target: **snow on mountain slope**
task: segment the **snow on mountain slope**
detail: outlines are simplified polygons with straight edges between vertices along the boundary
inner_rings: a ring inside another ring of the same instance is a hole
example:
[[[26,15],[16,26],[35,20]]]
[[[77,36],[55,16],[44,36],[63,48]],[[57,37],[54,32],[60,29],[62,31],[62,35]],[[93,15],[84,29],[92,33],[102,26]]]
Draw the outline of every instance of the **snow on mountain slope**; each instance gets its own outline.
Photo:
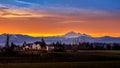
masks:
[[[96,38],[90,36],[86,34],[77,33],[73,32],[69,32],[64,35],[62,36],[45,37],[44,38],[47,44],[50,44],[54,42],[58,42],[56,41],[61,42],[67,44],[72,44],[76,39],[77,41],[78,42],[95,42],[110,43],[120,43],[120,37],[111,37],[107,36]],[[25,35],[17,34],[10,34],[10,42],[14,42],[16,44],[22,45],[25,40],[27,43],[38,41],[42,41],[41,40],[42,37],[33,37]],[[6,34],[1,34],[0,37],[0,46],[4,46],[6,39]]]
[[[73,32],[69,32],[64,35],[63,36],[63,37],[68,38],[77,38],[82,36],[89,37],[91,37],[85,34],[77,33]]]

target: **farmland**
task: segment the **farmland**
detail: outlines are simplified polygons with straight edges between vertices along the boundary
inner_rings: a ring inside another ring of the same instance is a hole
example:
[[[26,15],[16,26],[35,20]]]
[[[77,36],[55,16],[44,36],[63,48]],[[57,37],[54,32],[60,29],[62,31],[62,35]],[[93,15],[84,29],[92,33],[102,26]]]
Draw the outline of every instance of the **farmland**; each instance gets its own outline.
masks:
[[[94,62],[59,62],[49,63],[51,62],[47,63],[12,63],[4,64],[0,64],[0,68],[119,68],[120,66],[120,61],[98,61]]]
[[[58,52],[46,53],[42,53],[38,55],[23,55],[7,56],[0,56],[0,68],[28,68],[26,67],[31,68],[81,68],[79,67],[84,68],[97,68],[95,67],[100,68],[119,68],[120,66],[120,51],[118,50],[111,51],[109,50],[81,50],[78,52]]]

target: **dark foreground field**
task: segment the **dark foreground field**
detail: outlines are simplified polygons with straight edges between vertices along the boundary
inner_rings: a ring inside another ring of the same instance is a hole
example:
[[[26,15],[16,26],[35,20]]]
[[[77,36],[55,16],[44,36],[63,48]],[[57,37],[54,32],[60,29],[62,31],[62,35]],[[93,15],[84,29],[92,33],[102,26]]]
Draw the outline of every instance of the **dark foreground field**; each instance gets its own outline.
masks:
[[[0,59],[0,68],[120,68],[120,51],[104,51],[106,50],[101,51],[87,50],[87,51],[71,52],[65,53],[67,52],[61,52],[45,53],[41,53],[38,55],[23,55],[7,56],[2,56],[1,54]]]
[[[102,62],[98,61],[96,62],[58,62],[54,63],[56,62],[52,63],[12,63],[4,64],[0,64],[0,68],[120,68],[120,61],[100,61]]]
[[[16,54],[12,55],[0,55],[0,63],[35,63],[50,62],[74,62],[89,61],[120,61],[120,51],[113,51],[97,50],[89,50],[85,51],[87,50],[84,51],[82,50],[78,52],[60,52],[44,53],[40,53],[36,55],[30,54],[24,54],[20,55]]]

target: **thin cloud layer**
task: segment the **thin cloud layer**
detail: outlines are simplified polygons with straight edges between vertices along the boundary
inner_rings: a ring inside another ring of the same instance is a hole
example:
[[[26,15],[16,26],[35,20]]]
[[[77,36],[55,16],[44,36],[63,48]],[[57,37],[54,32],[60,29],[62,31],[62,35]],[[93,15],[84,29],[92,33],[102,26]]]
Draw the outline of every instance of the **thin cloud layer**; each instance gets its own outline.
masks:
[[[101,36],[105,35],[116,36],[120,36],[120,30],[119,32],[120,26],[119,28],[120,17],[119,10],[118,8],[117,10],[118,5],[116,2],[116,5],[109,3],[110,4],[114,7],[117,8],[115,9],[113,9],[109,7],[104,5],[106,8],[106,9],[102,7],[101,10],[97,4],[96,6],[100,9],[90,8],[93,7],[91,3],[89,3],[85,5],[81,6],[77,6],[78,4],[75,1],[71,0],[69,2],[66,0],[64,1],[66,2],[58,1],[51,2],[54,0],[49,1],[44,1],[44,2],[40,0],[32,1],[34,0],[28,1],[30,0],[7,0],[5,1],[1,1],[0,4],[0,24],[0,33],[6,33],[4,32],[11,33],[20,33],[32,35],[37,34],[43,34],[50,35],[63,34],[69,31],[73,31],[90,34],[90,35],[95,36]],[[89,5],[91,6],[86,8],[87,5]],[[54,6],[57,4],[59,4],[59,6]],[[78,0],[78,2],[81,2],[81,0]],[[66,3],[68,3],[68,6],[66,6]],[[44,4],[41,4],[41,2],[44,3]],[[47,6],[46,4],[47,2],[48,4]],[[76,5],[74,4],[75,2],[77,5]],[[103,4],[100,5],[103,6]],[[88,2],[87,0],[86,2]],[[64,5],[61,5],[62,4]]]

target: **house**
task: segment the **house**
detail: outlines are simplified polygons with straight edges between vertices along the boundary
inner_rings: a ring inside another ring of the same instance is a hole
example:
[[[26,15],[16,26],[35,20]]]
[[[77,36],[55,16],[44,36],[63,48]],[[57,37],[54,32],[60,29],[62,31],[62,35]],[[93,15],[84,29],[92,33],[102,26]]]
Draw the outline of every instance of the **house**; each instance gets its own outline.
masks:
[[[49,51],[53,51],[54,50],[54,46],[50,45],[43,45],[43,43],[41,42],[37,42],[39,41],[32,43],[24,43],[22,47],[22,50],[40,50]]]
[[[28,43],[23,45],[22,48],[24,50],[41,50],[42,48],[40,44],[40,42],[35,42],[33,43]]]
[[[42,49],[40,45],[41,44],[37,44],[33,43],[32,48],[34,50],[38,50]]]
[[[51,52],[54,51],[54,46],[50,45],[46,46],[46,48],[47,52]]]
[[[23,44],[22,48],[21,46],[22,50],[31,50],[32,48],[33,43],[29,43],[27,44]]]

